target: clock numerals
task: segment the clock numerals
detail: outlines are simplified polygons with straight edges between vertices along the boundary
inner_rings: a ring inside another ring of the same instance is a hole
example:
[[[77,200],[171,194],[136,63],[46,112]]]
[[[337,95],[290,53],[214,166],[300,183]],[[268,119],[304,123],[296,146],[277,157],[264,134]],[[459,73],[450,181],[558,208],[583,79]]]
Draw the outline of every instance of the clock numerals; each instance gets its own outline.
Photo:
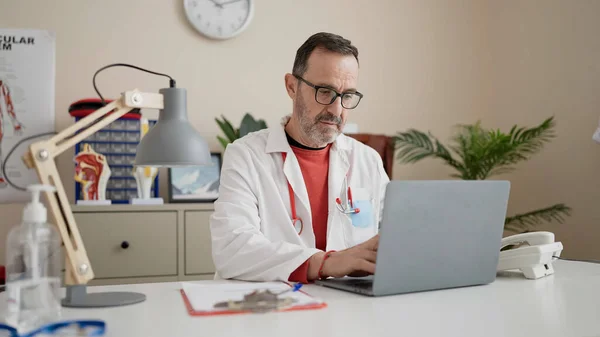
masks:
[[[222,32],[222,26],[218,26],[217,29],[217,30],[220,36],[221,34],[221,37],[223,33]]]
[[[190,5],[192,8],[196,8],[198,4],[197,3],[196,1],[190,1]]]

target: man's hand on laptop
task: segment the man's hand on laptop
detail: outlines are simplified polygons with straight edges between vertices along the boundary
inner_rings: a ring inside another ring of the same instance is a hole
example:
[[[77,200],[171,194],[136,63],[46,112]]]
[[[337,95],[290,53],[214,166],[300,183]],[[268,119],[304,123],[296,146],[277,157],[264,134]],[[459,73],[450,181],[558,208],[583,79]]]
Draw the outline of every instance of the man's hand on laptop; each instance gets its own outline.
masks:
[[[379,233],[377,235],[361,244],[341,251],[332,253],[323,265],[322,275],[325,277],[341,277],[345,276],[360,277],[371,275],[375,273],[375,265],[379,241]],[[314,280],[318,278],[318,271],[325,253],[320,253],[312,256],[310,260],[308,280]]]

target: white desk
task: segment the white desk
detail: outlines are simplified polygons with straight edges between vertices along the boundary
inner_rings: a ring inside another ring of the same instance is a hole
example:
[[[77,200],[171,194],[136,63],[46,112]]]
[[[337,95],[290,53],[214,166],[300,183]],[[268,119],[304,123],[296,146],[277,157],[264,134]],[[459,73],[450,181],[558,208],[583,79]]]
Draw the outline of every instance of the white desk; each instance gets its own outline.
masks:
[[[129,337],[232,336],[274,336],[279,337],[306,336],[439,336],[476,337],[490,336],[538,336],[551,337],[600,336],[600,264],[577,262],[555,261],[555,275],[537,280],[527,280],[517,273],[500,274],[495,282],[489,285],[375,298],[371,298],[312,285],[304,286],[303,290],[326,301],[329,307],[318,310],[277,313],[203,317],[192,317],[187,314],[179,292],[179,283],[164,283],[90,287],[89,292],[113,290],[124,290],[142,292],[148,296],[145,302],[131,306],[101,309],[64,309],[64,319],[101,319],[107,321],[107,336]]]

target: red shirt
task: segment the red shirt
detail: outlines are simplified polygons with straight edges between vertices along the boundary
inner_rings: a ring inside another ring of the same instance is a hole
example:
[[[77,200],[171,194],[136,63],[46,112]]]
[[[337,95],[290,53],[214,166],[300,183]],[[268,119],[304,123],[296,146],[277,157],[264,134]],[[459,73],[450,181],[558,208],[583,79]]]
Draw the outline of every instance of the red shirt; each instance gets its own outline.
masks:
[[[294,146],[292,148],[298,160],[304,180],[309,198],[312,220],[312,226],[315,237],[315,245],[318,250],[326,251],[327,224],[328,212],[328,177],[330,145],[322,149],[306,149]],[[308,283],[307,277],[308,269],[308,259],[290,275],[289,281]]]

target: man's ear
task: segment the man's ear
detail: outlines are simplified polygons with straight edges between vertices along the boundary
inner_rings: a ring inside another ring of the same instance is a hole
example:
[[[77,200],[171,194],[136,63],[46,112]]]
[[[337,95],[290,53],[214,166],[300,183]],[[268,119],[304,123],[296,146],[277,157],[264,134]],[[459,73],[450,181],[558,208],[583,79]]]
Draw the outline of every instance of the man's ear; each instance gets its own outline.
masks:
[[[286,91],[290,97],[290,98],[295,99],[297,92],[298,89],[297,80],[292,74],[288,73],[287,73],[284,78]]]

